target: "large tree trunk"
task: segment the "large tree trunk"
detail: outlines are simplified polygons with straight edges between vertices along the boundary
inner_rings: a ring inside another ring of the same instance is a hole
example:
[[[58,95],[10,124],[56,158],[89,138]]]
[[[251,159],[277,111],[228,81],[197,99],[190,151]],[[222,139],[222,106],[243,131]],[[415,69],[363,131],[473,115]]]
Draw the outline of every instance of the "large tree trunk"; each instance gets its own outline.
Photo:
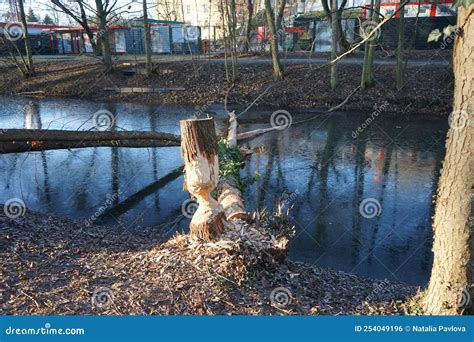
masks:
[[[364,51],[364,59],[362,75],[361,84],[361,88],[365,89],[373,84],[373,65],[375,50],[377,43],[378,39],[375,34],[375,39],[370,39],[365,42]],[[375,0],[375,11],[372,11],[370,20],[374,22],[376,26],[379,22],[380,0]],[[371,2],[372,8],[374,2]]]
[[[107,26],[107,14],[104,9],[103,5],[102,0],[95,0],[96,6],[97,16],[99,23],[99,32],[97,33],[100,38],[100,44],[103,61],[107,72],[112,69],[112,59],[111,55],[109,38],[109,34]]]
[[[396,88],[398,92],[402,89],[404,80],[403,74],[404,70],[404,38],[405,34],[404,33],[405,29],[404,16],[404,9],[400,10],[400,15],[398,29],[398,44],[396,54]],[[404,1],[400,6],[404,6],[406,1]]]
[[[350,48],[350,44],[347,40],[342,26],[342,14],[347,3],[347,0],[343,0],[338,10],[337,16],[338,35],[338,39],[339,47],[344,51],[348,51]]]
[[[34,75],[35,72],[34,69],[33,61],[32,56],[32,51],[29,36],[28,29],[24,7],[23,1],[19,1],[18,3],[20,14],[20,18],[22,23],[23,37],[25,46],[26,58],[26,64],[27,68],[28,76]]]
[[[247,13],[248,11],[246,30],[244,44],[243,48],[245,52],[249,52],[250,46],[250,38],[252,30],[253,9],[253,0],[247,0]]]
[[[454,101],[453,110],[450,119],[450,127],[446,144],[446,154],[439,183],[433,227],[434,233],[434,243],[433,247],[434,257],[432,272],[429,284],[424,301],[424,309],[427,314],[442,315],[460,314],[472,301],[469,294],[472,284],[472,257],[470,248],[471,238],[471,231],[469,225],[469,218],[471,205],[472,177],[472,165],[471,150],[474,143],[472,136],[472,125],[474,121],[474,100],[472,96],[474,89],[474,5],[470,5],[468,9],[458,7],[457,27],[460,33],[456,38],[453,55],[453,64],[455,79]]]
[[[143,0],[143,18],[145,33],[145,43],[146,63],[146,67],[145,71],[147,76],[150,76],[152,72],[152,54],[151,37],[150,26],[148,21],[147,2],[146,0]]]
[[[341,50],[348,51],[350,48],[350,44],[347,40],[342,27],[342,14],[347,3],[347,0],[343,0],[337,11],[337,33],[339,46]],[[328,4],[328,0],[322,0],[321,3],[327,20],[330,25],[332,25],[332,13],[330,9]]]
[[[279,4],[277,16],[276,21],[276,31],[279,37],[279,38],[283,37],[282,23],[283,21],[284,12],[286,5],[286,1],[288,0],[280,0],[280,4]]]
[[[265,0],[265,12],[270,35],[271,43],[271,50],[272,60],[274,72],[274,76],[275,80],[283,80],[283,69],[280,60],[279,56],[278,43],[278,38],[275,25],[275,19],[273,11],[270,0]]]
[[[337,16],[338,12],[337,11],[337,0],[331,0],[331,56],[331,60],[335,60],[337,56],[338,33]],[[338,81],[337,78],[337,62],[331,64],[330,75],[330,84],[332,89],[336,89]]]
[[[190,233],[207,241],[220,234],[224,231],[224,214],[222,208],[215,199],[211,195],[212,191],[216,188],[219,176],[219,170],[217,146],[217,140],[213,118],[205,118],[207,119],[187,120],[180,120],[181,134],[181,153],[182,157],[185,162],[185,187],[198,201],[199,207],[195,212],[192,218],[190,226]]]

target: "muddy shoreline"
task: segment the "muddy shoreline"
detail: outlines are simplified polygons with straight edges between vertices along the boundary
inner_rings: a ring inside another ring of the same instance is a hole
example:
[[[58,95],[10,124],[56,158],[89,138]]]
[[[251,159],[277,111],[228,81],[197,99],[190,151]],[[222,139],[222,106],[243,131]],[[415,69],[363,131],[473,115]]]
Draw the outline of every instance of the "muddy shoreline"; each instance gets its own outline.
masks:
[[[114,72],[104,75],[101,63],[93,60],[80,61],[50,61],[37,64],[35,77],[23,79],[15,68],[9,67],[0,68],[0,95],[26,95],[45,98],[52,97],[81,99],[99,101],[117,101],[159,105],[168,104],[191,105],[204,112],[214,104],[223,104],[228,93],[228,104],[242,110],[255,101],[258,108],[295,109],[314,111],[323,111],[339,104],[359,85],[362,66],[358,64],[339,64],[339,87],[334,91],[328,86],[329,70],[327,64],[317,63],[289,64],[285,71],[285,81],[273,82],[271,65],[255,63],[243,63],[238,66],[238,72],[235,84],[231,91],[225,76],[225,69],[223,63],[213,63],[205,61],[185,61],[159,64],[151,77],[136,74],[128,75],[124,72],[134,69],[129,65],[117,64]],[[448,116],[452,109],[453,80],[452,71],[449,66],[443,67],[432,65],[428,63],[421,65],[406,65],[406,86],[398,93],[395,88],[395,67],[390,64],[375,65],[375,84],[370,89],[357,91],[339,111],[370,112],[388,102],[387,113],[398,115],[415,115]],[[158,93],[119,93],[106,88],[144,88],[148,87],[159,88],[166,91]],[[264,92],[264,96],[258,98]]]

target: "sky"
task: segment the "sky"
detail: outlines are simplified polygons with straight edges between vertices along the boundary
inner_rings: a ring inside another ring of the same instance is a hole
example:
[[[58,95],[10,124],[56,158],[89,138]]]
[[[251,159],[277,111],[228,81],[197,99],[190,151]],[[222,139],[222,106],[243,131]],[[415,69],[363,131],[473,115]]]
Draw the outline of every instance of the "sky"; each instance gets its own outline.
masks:
[[[52,3],[48,0],[24,0],[25,11],[28,12],[28,8],[32,8],[36,15],[43,19],[47,12],[53,19],[53,11],[48,4]],[[131,6],[130,13],[122,15],[126,18],[131,18],[141,16],[142,4],[141,0],[118,0],[118,7],[130,4]],[[3,21],[3,14],[9,11],[9,0],[0,0],[0,21]],[[67,15],[58,13],[57,16],[60,24],[68,24],[72,23],[70,18]],[[153,8],[149,4],[149,13],[152,18],[154,13]],[[62,2],[67,4],[72,3],[73,5],[73,0],[62,0]],[[88,0],[88,3],[94,7],[94,0]],[[153,5],[155,1],[149,1],[149,3]]]

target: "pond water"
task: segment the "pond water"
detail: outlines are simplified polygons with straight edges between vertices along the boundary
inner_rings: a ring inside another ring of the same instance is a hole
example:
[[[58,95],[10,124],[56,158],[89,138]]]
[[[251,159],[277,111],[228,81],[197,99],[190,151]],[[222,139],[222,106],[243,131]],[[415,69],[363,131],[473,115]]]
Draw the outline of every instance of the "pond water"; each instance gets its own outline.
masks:
[[[431,245],[432,233],[431,228],[432,200],[443,155],[447,121],[422,118],[407,119],[378,117],[356,136],[356,132],[372,111],[366,113],[322,115],[315,120],[261,136],[244,144],[255,151],[242,171],[243,176],[259,175],[258,180],[248,188],[245,194],[247,207],[252,210],[275,207],[282,202],[291,209],[289,219],[296,227],[296,235],[290,243],[290,258],[374,278],[397,280],[421,286],[427,282],[432,261]],[[147,148],[96,147],[90,148],[0,155],[0,204],[14,197],[22,199],[28,208],[41,212],[81,220],[89,220],[98,216],[99,224],[122,225],[130,229],[152,226],[168,235],[188,229],[189,219],[183,217],[181,207],[188,196],[182,189],[183,182],[179,147]],[[172,106],[151,106],[116,103],[100,103],[77,100],[33,100],[0,97],[0,128],[30,128],[80,130],[93,130],[91,117],[97,110],[106,109],[115,114],[114,130],[149,130],[179,134],[179,119],[189,118],[196,111],[194,107]],[[269,127],[269,123],[254,123],[256,115],[261,118],[272,112],[259,111],[241,116],[242,130]],[[219,130],[225,126],[225,115],[220,107],[209,107],[215,114]],[[300,114],[295,111],[291,114],[296,122]]]

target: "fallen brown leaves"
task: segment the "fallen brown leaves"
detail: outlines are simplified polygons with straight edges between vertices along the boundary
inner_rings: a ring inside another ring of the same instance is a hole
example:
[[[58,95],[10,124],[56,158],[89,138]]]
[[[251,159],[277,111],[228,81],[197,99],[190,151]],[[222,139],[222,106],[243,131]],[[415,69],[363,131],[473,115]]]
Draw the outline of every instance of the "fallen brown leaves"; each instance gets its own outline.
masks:
[[[132,233],[118,228],[87,227],[79,223],[28,212],[25,216],[13,220],[0,214],[0,314],[103,314],[174,315],[191,314],[195,315],[354,314],[402,314],[405,297],[414,294],[416,289],[393,282],[372,280],[341,272],[283,260],[288,241],[283,237],[277,238],[265,229],[243,223],[227,227],[227,232],[216,241],[207,243],[186,235],[178,235],[165,242],[157,231],[151,228]],[[289,294],[284,303],[273,301],[274,291],[282,288]]]

